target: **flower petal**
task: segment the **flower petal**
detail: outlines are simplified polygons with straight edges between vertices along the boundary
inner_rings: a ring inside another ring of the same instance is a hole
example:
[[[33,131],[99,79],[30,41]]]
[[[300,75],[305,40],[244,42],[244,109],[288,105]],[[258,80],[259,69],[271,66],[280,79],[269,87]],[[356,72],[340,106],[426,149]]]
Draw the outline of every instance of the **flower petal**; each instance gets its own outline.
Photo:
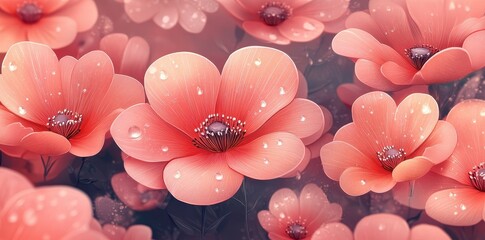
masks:
[[[63,16],[68,17],[72,19],[76,22],[78,32],[83,32],[88,30],[92,28],[96,22],[98,18],[98,10],[96,5],[93,0],[79,0],[75,1],[70,1],[61,9],[52,15],[59,16]]]
[[[376,89],[386,91],[395,91],[401,89],[402,87],[393,83],[383,75],[382,69],[382,65],[376,64],[375,62],[364,59],[358,59],[355,65],[355,73],[357,77],[361,82],[370,87]]]
[[[194,33],[200,33],[204,28],[207,21],[207,17],[203,11],[198,7],[194,6],[194,3],[190,1],[185,1],[181,0],[183,1],[178,1],[178,8],[180,13],[179,18],[179,23],[187,32]]]
[[[124,237],[123,240],[148,240],[152,239],[152,231],[148,226],[142,225],[133,225],[128,228]]]
[[[299,199],[300,203],[300,217],[310,222],[314,221],[317,216],[322,208],[326,205],[330,204],[325,194],[321,188],[314,184],[306,184],[300,193]]]
[[[258,212],[257,216],[260,224],[263,228],[265,230],[269,233],[273,232],[278,233],[283,233],[285,230],[279,220],[268,211],[267,210],[263,210],[259,212]]]
[[[468,74],[474,71],[471,65],[471,61],[470,57],[468,53],[465,49],[461,48],[454,47],[450,47],[443,50],[434,55],[425,63],[420,71],[424,79],[424,84],[439,83],[448,82],[458,80],[464,77]]]
[[[217,96],[221,82],[221,78],[218,70],[214,64],[204,57],[194,53],[184,52],[179,52],[163,56],[150,65],[146,73],[145,78],[145,88],[148,99],[153,109],[163,120],[179,129],[189,136],[195,137],[194,129],[200,125],[202,121],[207,118],[209,114],[215,114]],[[221,112],[219,113],[229,115],[228,113]]]
[[[411,233],[410,240],[432,239],[448,240],[452,240],[451,239],[446,233],[444,230],[436,226],[427,224],[419,224],[411,229]]]
[[[411,85],[415,73],[415,69],[406,68],[406,65],[403,66],[391,61],[388,61],[383,64],[380,69],[383,76],[394,84],[399,85]]]
[[[105,36],[100,40],[99,45],[99,49],[105,52],[109,56],[113,63],[114,68],[116,73],[120,72],[121,63],[123,58],[124,52],[129,39],[127,35],[122,33],[112,33],[114,34],[109,34]]]
[[[369,169],[361,167],[351,167],[344,170],[339,180],[340,186],[345,193],[352,196],[360,196],[369,192],[370,191],[378,193],[382,193],[388,191],[393,188],[396,183],[393,179],[391,174],[387,171],[382,168],[380,169]]]
[[[227,159],[227,163],[231,168],[245,176],[261,180],[274,179],[285,175],[296,169],[303,160],[305,156],[305,147],[301,140],[292,134],[284,132],[274,132],[260,137],[244,145],[233,148],[226,152]]]
[[[321,22],[329,22],[337,19],[347,12],[349,2],[345,0],[312,0],[295,10],[294,14],[298,16],[303,16],[310,17],[317,20]]]
[[[123,55],[121,59],[120,69],[119,73],[130,76],[136,79],[143,84],[144,79],[144,75],[147,69],[150,52],[150,47],[145,39],[135,36],[128,40],[126,47],[123,52]]]
[[[163,172],[168,162],[145,162],[127,155],[123,152],[122,156],[124,163],[124,167],[129,176],[139,183],[145,186],[155,189],[164,189],[166,188],[165,184],[163,180]]]
[[[37,0],[35,3],[39,4],[39,6],[42,6],[42,10],[47,14],[51,13],[64,6],[68,1],[57,1],[41,0]],[[10,0],[8,1],[1,1],[0,4],[0,8],[6,12],[13,14],[16,14],[18,7],[23,5],[26,2],[22,0]]]
[[[338,240],[354,240],[353,235],[351,230],[345,225],[341,223],[330,223],[322,226],[312,235],[311,240],[325,240],[329,239]]]
[[[16,194],[29,189],[33,189],[33,185],[22,175],[14,171],[4,167],[0,167],[0,185],[2,186],[2,190],[0,193],[0,211],[1,211],[9,199],[15,196]]]
[[[291,190],[287,188],[282,188],[275,192],[272,196],[269,202],[269,210],[273,216],[277,218],[279,222],[283,223],[292,222],[298,220],[300,216],[299,214],[300,208],[299,200],[296,194]]]
[[[260,21],[244,21],[242,25],[242,26],[246,33],[247,33],[256,38],[272,43],[282,45],[286,45],[290,44],[291,41],[282,35],[279,31],[277,27],[275,27],[269,26]]]
[[[424,176],[434,165],[428,158],[424,157],[413,157],[415,158],[408,159],[400,163],[393,169],[392,174],[394,180],[398,182],[402,182],[406,181],[415,180]]]
[[[130,1],[125,1],[124,3],[124,7],[125,11],[131,20],[132,20],[137,23],[145,22],[146,21],[150,19],[163,8],[163,1],[140,0],[134,0]]]
[[[473,70],[474,69],[479,69],[485,66],[485,56],[482,54],[478,54],[480,53],[480,49],[481,43],[485,42],[485,31],[479,31],[474,33],[473,33],[468,36],[463,43],[463,48],[466,50],[470,57]]]
[[[195,205],[210,205],[222,202],[233,196],[238,190],[244,177],[230,168],[226,162],[227,156],[223,153],[211,153],[207,152],[192,156],[177,159],[170,161],[163,172],[164,180],[168,190],[178,200]]]
[[[73,42],[77,34],[77,23],[72,19],[68,17],[60,16],[51,16],[43,18],[38,22],[36,24],[34,28],[29,28],[27,35],[29,41],[32,41],[48,45],[52,48],[55,49],[61,48],[66,46]]]
[[[53,132],[49,131],[43,131],[39,132],[33,132],[27,135],[22,139],[19,145],[27,150],[40,155],[51,156],[57,156],[69,152],[71,148],[71,145],[68,139],[63,136]]]
[[[298,88],[299,82],[298,72],[293,62],[288,55],[276,49],[265,47],[245,47],[231,54],[224,67],[222,73],[222,79],[220,92],[218,97],[217,108],[218,112],[224,113],[229,116],[234,116],[246,122],[246,134],[250,134],[263,125],[271,117],[290,103],[294,98]]]
[[[153,17],[153,21],[159,26],[163,29],[170,29],[174,27],[177,23],[179,20],[179,16],[178,9],[176,5],[177,4],[164,4],[164,6],[160,8],[159,12]]]
[[[27,40],[26,29],[22,28],[23,23],[18,20],[17,18],[0,11],[0,33],[2,36],[2,41],[0,41],[0,53],[6,53],[10,46],[18,42]],[[0,4],[0,9],[2,6]]]
[[[383,213],[381,214],[376,214],[365,217],[357,223],[356,227],[354,231],[354,235],[355,239],[377,239],[409,240],[410,231],[408,225],[405,220],[396,215]]]
[[[356,11],[358,12],[354,12],[348,16],[345,24],[347,28],[355,28],[360,29],[368,33],[375,38],[380,42],[385,42],[386,38],[384,34],[381,30],[379,25],[377,23],[370,15],[368,12],[360,11]]]
[[[467,187],[465,188],[458,188],[443,190],[437,192],[431,195],[426,203],[425,209],[427,214],[434,219],[435,219],[444,224],[456,226],[470,226],[482,221],[485,201],[485,194],[471,187]]]
[[[144,161],[153,162],[167,161],[172,159],[196,154],[201,151],[198,148],[194,147],[190,138],[186,135],[161,119],[153,110],[149,104],[138,104],[124,110],[113,122],[110,131],[115,141],[120,148],[129,155]]]
[[[292,41],[297,42],[308,42],[319,37],[323,33],[324,29],[324,24],[312,18],[302,15],[304,16],[295,16],[291,17],[277,27],[282,35]]]
[[[60,239],[72,232],[84,228],[88,228],[92,217],[92,212],[90,200],[85,194],[80,191],[70,187],[57,186],[55,187],[45,187],[32,190],[24,191],[16,195],[8,201],[3,209],[0,213],[0,224],[2,227],[0,234],[0,239],[36,239],[40,236],[48,236],[52,239]]]
[[[440,163],[448,159],[453,152],[455,148],[457,141],[457,136],[456,131],[452,124],[441,120],[437,122],[437,123],[432,133],[420,147],[416,150],[414,154],[420,156],[418,155],[425,157],[435,165]]]

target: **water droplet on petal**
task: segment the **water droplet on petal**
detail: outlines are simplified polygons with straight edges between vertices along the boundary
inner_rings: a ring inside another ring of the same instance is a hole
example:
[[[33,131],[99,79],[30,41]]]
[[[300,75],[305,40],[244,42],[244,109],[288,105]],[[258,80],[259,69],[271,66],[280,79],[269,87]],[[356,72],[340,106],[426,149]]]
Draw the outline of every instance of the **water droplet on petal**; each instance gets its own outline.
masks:
[[[465,211],[467,208],[465,204],[460,204],[460,209],[463,211]]]
[[[269,160],[267,158],[263,158],[263,162],[265,165],[269,165]]]
[[[176,171],[174,175],[175,180],[176,179],[179,179],[181,176],[181,172],[180,171]]]
[[[161,80],[167,80],[168,79],[168,75],[163,71],[160,71],[160,76],[159,76]]]
[[[300,116],[300,121],[303,122],[306,120],[306,117],[303,115]]]
[[[34,210],[33,209],[29,209],[25,211],[23,217],[24,223],[28,226],[32,226],[36,224],[37,222],[37,217]]]
[[[18,109],[19,114],[22,115],[24,115],[28,112],[21,106],[19,106]]]
[[[316,29],[316,28],[314,24],[309,22],[305,22],[303,25],[303,27],[305,30],[312,31]]]
[[[266,149],[268,148],[268,145],[265,141],[263,144],[263,148]]]
[[[281,218],[285,218],[286,217],[284,213],[280,213],[279,216]]]
[[[157,72],[157,68],[153,66],[151,66],[148,68],[148,72],[151,74],[155,74]]]
[[[268,105],[267,104],[263,99],[261,102],[261,107],[264,108]]]
[[[281,95],[285,95],[286,93],[286,91],[284,87],[280,87],[279,95],[280,94]]]
[[[367,184],[366,183],[366,182],[363,178],[361,181],[360,179],[360,184],[363,185]]]
[[[277,140],[277,144],[278,146],[282,146],[283,145],[283,141],[281,140]]]
[[[422,113],[426,115],[431,113],[431,109],[429,105],[426,104],[422,106]]]
[[[203,90],[199,87],[197,87],[197,94],[199,95],[203,95]]]
[[[272,41],[277,40],[277,36],[274,34],[269,34],[269,36],[268,36],[270,40],[274,40]]]
[[[215,178],[218,182],[219,181],[223,180],[223,174],[222,174],[218,172],[217,174],[216,172]]]
[[[297,171],[296,174],[295,178],[296,180],[300,180],[302,177],[302,175],[300,171]]]
[[[165,153],[169,151],[169,147],[167,146],[162,146],[161,150],[162,148],[162,152],[163,152]]]
[[[259,67],[262,63],[261,59],[259,58],[257,58],[254,62],[255,65]]]
[[[9,62],[8,67],[8,69],[12,72],[16,71],[17,69],[17,65],[13,62]]]
[[[128,129],[128,133],[131,138],[134,139],[140,138],[142,134],[141,129],[137,126],[132,126]]]
[[[379,224],[378,228],[381,232],[382,231],[385,229],[385,226],[382,224]]]

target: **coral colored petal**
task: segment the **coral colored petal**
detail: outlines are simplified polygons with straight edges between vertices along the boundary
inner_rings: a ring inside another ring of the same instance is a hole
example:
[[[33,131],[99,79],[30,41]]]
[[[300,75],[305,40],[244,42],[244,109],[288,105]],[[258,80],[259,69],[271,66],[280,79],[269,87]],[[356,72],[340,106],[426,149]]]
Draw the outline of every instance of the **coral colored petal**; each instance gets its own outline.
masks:
[[[272,196],[269,202],[269,209],[270,213],[278,219],[278,221],[284,224],[285,223],[294,221],[299,220],[300,214],[299,216],[300,207],[299,200],[296,194],[291,190],[287,188],[282,188],[275,192]]]
[[[361,152],[353,146],[345,142],[341,141],[333,141],[323,146],[320,152],[320,156],[325,174],[330,178],[334,180],[338,180],[343,171],[348,168],[353,166],[362,167],[367,167],[377,169],[382,167],[376,163],[377,161],[368,157]]]
[[[51,156],[55,156],[63,154],[69,152],[71,148],[71,145],[68,139],[63,136],[53,132],[49,131],[43,131],[39,132],[34,132],[27,135],[22,139],[20,143],[20,147],[22,147],[31,152],[36,153],[40,155]]]
[[[305,156],[305,147],[299,138],[292,134],[284,132],[274,132],[260,137],[246,144],[231,149],[225,153],[228,165],[236,171],[244,175],[255,179],[264,180],[281,177],[295,170],[303,160]]]
[[[324,23],[335,20],[340,17],[345,13],[346,13],[349,2],[345,0],[312,0],[307,3],[294,11],[295,16],[303,16],[310,17]]]
[[[179,20],[179,16],[178,9],[176,5],[177,4],[173,4],[167,3],[169,4],[164,4],[164,6],[160,8],[159,12],[153,17],[153,21],[159,26],[164,29],[170,29],[174,27],[177,23]]]
[[[30,125],[24,126],[22,123],[18,122],[14,122],[0,129],[0,145],[12,146],[14,147],[19,145],[23,137],[33,132],[33,128],[27,127]]]
[[[150,47],[145,39],[135,36],[130,39],[127,43],[125,50],[123,52],[123,57],[121,58],[120,71],[121,74],[127,75],[132,77],[143,83],[144,79],[144,75],[146,71],[150,54]]]
[[[134,0],[130,1],[125,1],[124,6],[125,11],[131,20],[132,20],[137,23],[139,23],[144,22],[150,19],[162,9],[163,5],[163,1],[141,0]]]
[[[194,5],[194,3],[189,1],[178,1],[179,17],[179,23],[187,32],[194,33],[200,33],[204,28],[207,21],[207,17],[203,11]]]
[[[435,164],[425,157],[416,157],[411,159],[407,159],[399,164],[393,169],[392,174],[394,180],[398,182],[402,182],[406,181],[415,180],[425,175]]]
[[[480,54],[481,49],[480,47],[483,42],[485,42],[485,31],[479,31],[474,33],[467,37],[463,43],[463,47],[467,52],[470,57],[473,70],[474,69],[479,69],[485,66],[485,56],[482,54]]]
[[[153,110],[149,104],[137,104],[125,110],[114,120],[110,131],[115,141],[120,148],[129,155],[142,160],[152,162],[168,161],[172,159],[196,154],[201,151],[198,148],[194,147],[190,138],[186,135],[161,119]]]
[[[265,47],[247,47],[238,50],[231,54],[226,63],[223,69],[221,87],[216,108],[218,112],[235,117],[246,122],[245,128],[248,135],[260,127],[275,114],[286,106],[293,100],[299,85],[299,81],[298,72],[293,62],[288,55],[276,49]]]
[[[304,76],[303,73],[302,74],[300,70],[299,73],[299,84],[297,92],[295,96],[295,98],[303,98],[307,99],[308,97],[308,85],[307,81]]]
[[[334,141],[342,141],[352,146],[359,151],[364,155],[368,157],[373,160],[377,153],[372,147],[372,142],[369,143],[364,134],[363,136],[360,131],[354,123],[350,123],[345,125],[339,129],[336,133],[334,137]]]
[[[238,0],[218,0],[219,3],[230,13],[235,17],[240,20],[258,20],[260,15],[252,13],[238,3]]]
[[[324,119],[323,114],[319,106],[310,100],[297,98],[293,100],[290,104],[282,109],[273,116],[259,129],[253,134],[249,136],[253,138],[264,135],[269,133],[281,131],[282,132],[289,132],[302,139],[305,144],[309,144],[310,142],[304,140],[311,138],[315,135],[321,136],[324,124]]]
[[[277,27],[268,26],[260,21],[244,21],[242,25],[242,26],[246,33],[247,33],[251,35],[256,38],[272,43],[282,45],[286,45],[290,44],[291,41],[282,35],[279,31]]]
[[[281,24],[277,27],[282,35],[292,41],[297,42],[307,42],[317,38],[323,33],[324,29],[324,25],[320,22],[314,19],[304,16],[295,16],[290,18]]]
[[[300,175],[301,177],[301,173],[305,170],[309,163],[311,159],[311,153],[309,149],[305,147],[305,153],[303,159],[298,165],[297,167],[290,172],[281,177],[284,178],[294,178],[299,176]]]
[[[371,17],[369,13],[363,11],[359,11],[351,14],[347,17],[346,24],[345,24],[347,28],[355,28],[360,29],[368,33],[378,40],[378,41],[382,43],[386,43],[386,38],[376,21]]]
[[[18,42],[27,40],[26,31],[27,30],[20,26],[23,24],[16,18],[6,14],[0,11],[0,33],[2,37],[2,41],[0,41],[0,52],[3,53],[7,52],[8,48],[12,45]]]
[[[354,233],[355,240],[382,240],[386,239],[401,240],[409,240],[410,231],[408,225],[405,220],[398,216],[391,214],[384,213],[380,214],[376,214],[365,217],[357,223],[355,228]]]
[[[462,48],[452,47],[443,50],[439,52],[432,57],[425,63],[420,71],[424,79],[424,84],[436,83],[440,83],[453,81],[458,80],[464,77],[468,74],[474,71],[471,65],[471,60],[469,55],[467,51]]]
[[[209,152],[177,159],[170,161],[163,172],[165,183],[169,192],[177,199],[184,202],[195,205],[210,205],[222,202],[233,196],[238,190],[243,180],[243,176],[230,168],[226,162],[228,158],[225,153],[207,153]]]
[[[121,72],[120,71],[121,64],[126,46],[129,40],[127,35],[122,33],[115,33],[107,35],[101,39],[99,45],[99,49],[103,51],[109,55],[113,63],[116,74],[117,73]]]
[[[13,113],[23,118],[44,126],[51,115],[62,109],[56,109],[63,104],[62,99],[56,95],[50,97],[48,93],[56,93],[62,91],[59,74],[51,74],[52,72],[59,73],[58,60],[54,52],[47,46],[35,43],[25,42],[21,42],[13,45],[9,50],[5,57],[2,67],[2,81],[0,81],[0,87],[3,91],[0,95],[0,99],[3,105]],[[48,98],[48,103],[43,102]]]
[[[456,13],[448,9],[447,4],[448,1],[442,0],[437,0],[432,2],[422,2],[418,0],[406,0],[408,11],[409,13],[419,29],[423,39],[434,47],[441,49],[446,46],[446,40],[452,28],[456,23],[455,22]],[[428,11],[422,11],[422,9],[428,9]]]
[[[38,239],[38,237],[47,235],[53,239],[60,239],[72,232],[84,228],[88,228],[92,217],[92,212],[90,200],[84,193],[71,187],[56,186],[54,187],[44,187],[33,190],[24,191],[16,195],[8,201],[3,209],[0,213],[0,224],[2,227],[0,234],[0,239]]]
[[[61,9],[53,14],[55,16],[63,16],[68,17],[72,19],[76,22],[77,27],[77,31],[80,32],[86,31],[93,27],[96,22],[98,18],[98,10],[96,5],[93,0],[80,0],[76,1],[71,1],[67,4]]]
[[[314,184],[306,184],[300,193],[299,199],[300,203],[300,217],[310,222],[314,221],[318,215],[320,211],[319,210],[325,206],[329,204],[327,197],[321,188]]]
[[[340,84],[337,89],[337,94],[339,98],[345,105],[350,106],[352,105],[355,100],[359,97],[364,94],[372,91],[372,88],[366,86],[362,86],[358,84],[352,83],[343,83],[345,84]]]
[[[388,61],[381,66],[381,72],[383,76],[394,84],[399,85],[408,85],[412,84],[413,77],[415,73],[415,71],[416,70],[407,68],[396,63],[391,61]]]
[[[374,62],[364,59],[358,59],[355,65],[355,73],[358,79],[363,83],[368,86],[372,88],[381,90],[386,91],[396,91],[402,87],[392,83],[392,82],[383,75],[382,70],[382,65],[377,64]]]
[[[4,167],[0,167],[0,185],[2,186],[2,190],[0,193],[0,211],[1,211],[9,199],[13,197],[18,193],[29,189],[33,189],[33,185],[22,175],[14,171]]]
[[[40,0],[36,0],[35,3],[36,3],[40,6],[42,6],[42,10],[47,14],[51,13],[64,6],[68,1],[60,1]],[[6,1],[0,1],[0,9],[4,10],[4,11],[12,14],[16,14],[18,7],[23,5],[26,2],[23,0],[8,0]]]
[[[325,28],[325,32],[331,33],[335,34],[348,28],[345,25],[346,20],[351,11],[347,10],[346,12],[337,19],[329,22],[325,22],[324,24]]]
[[[124,240],[124,236],[126,233],[126,229],[123,227],[112,224],[105,224],[103,227],[103,233],[112,240]]]
[[[439,109],[435,99],[431,96],[427,94],[416,93],[408,96],[400,103],[396,110],[394,121],[391,134],[392,141],[391,145],[393,145],[397,148],[403,148],[407,154],[411,154],[427,139],[435,128],[439,117]]]
[[[420,155],[426,158],[434,164],[438,164],[448,159],[453,152],[455,148],[457,141],[457,136],[456,131],[452,124],[440,120],[436,125],[432,133],[420,147],[415,151],[414,155]]]
[[[283,233],[285,230],[283,226],[279,220],[268,211],[264,210],[259,212],[257,214],[260,225],[269,233],[273,232],[278,233]]]
[[[469,18],[462,22],[454,26],[452,30],[449,34],[448,46],[459,46],[464,45],[464,40],[466,43],[468,36],[469,38],[472,34],[473,35],[477,36],[482,34],[478,33],[483,30],[485,27],[485,17],[480,17],[482,18]],[[476,8],[471,9],[470,7],[470,10],[476,10]],[[474,35],[476,31],[477,35]]]
[[[155,61],[148,69],[145,75],[145,88],[147,96],[152,108],[163,120],[181,130],[189,136],[194,137],[198,135],[193,131],[211,114],[215,114],[217,96],[221,82],[221,78],[218,70],[214,64],[204,57],[194,53],[184,52],[179,52],[163,56]],[[226,111],[218,113],[229,115]]]
[[[373,151],[375,153],[382,151],[385,146],[397,145],[391,135],[394,123],[394,117],[396,109],[396,105],[393,99],[387,94],[383,92],[371,92],[360,97],[352,104],[352,117],[356,127],[364,138],[367,144]]]
[[[70,233],[70,234],[60,240],[84,240],[88,239],[93,240],[110,240],[105,236],[101,233],[101,232],[93,230],[78,230],[78,231]]]
[[[326,133],[328,134],[324,134],[318,139],[314,142],[309,145],[305,146],[309,149],[310,153],[310,159],[314,159],[320,157],[320,149],[325,145],[329,143],[333,140],[334,136],[332,134]]]
[[[427,224],[421,224],[412,228],[411,231],[410,240],[417,240],[434,239],[447,240],[451,240],[451,239],[446,233],[444,230],[436,226]]]
[[[77,34],[77,25],[75,21],[68,17],[58,16],[49,17],[43,18],[36,24],[35,28],[29,28],[27,35],[29,41],[32,41],[48,45],[52,48],[55,49],[61,48],[66,46],[73,42]]]
[[[329,239],[336,240],[353,240],[353,235],[351,230],[345,225],[341,223],[330,223],[324,225],[315,231],[316,232],[312,235],[311,240],[325,240]]]
[[[163,172],[168,162],[145,162],[127,155],[123,152],[122,156],[124,163],[124,167],[129,176],[139,183],[145,186],[155,189],[164,189],[166,188],[165,184],[163,180]]]
[[[341,187],[343,191],[349,195],[354,196],[359,196],[369,192],[370,191],[378,193],[386,192],[393,188],[396,183],[393,179],[391,174],[387,171],[381,168],[381,169],[370,170],[366,168],[360,167],[350,167],[345,170],[340,177],[339,182]]]
[[[485,198],[485,194],[471,187],[466,188],[457,188],[439,191],[431,195],[426,203],[425,209],[427,214],[434,219],[444,224],[456,226],[470,226],[482,221],[483,217]]]
[[[132,226],[128,228],[124,237],[123,240],[151,240],[152,238],[152,231],[148,226],[142,225],[132,225]]]
[[[267,0],[254,0],[248,1],[240,0],[236,0],[238,3],[250,11],[257,11],[261,9],[261,6],[267,3]],[[282,0],[278,2],[288,5],[292,8],[297,8],[307,3],[313,1],[311,0]]]
[[[409,95],[414,93],[418,93],[429,94],[428,88],[430,87],[427,85],[412,85],[397,91],[396,91],[392,93],[392,97],[395,101],[395,102],[399,104],[401,102]]]

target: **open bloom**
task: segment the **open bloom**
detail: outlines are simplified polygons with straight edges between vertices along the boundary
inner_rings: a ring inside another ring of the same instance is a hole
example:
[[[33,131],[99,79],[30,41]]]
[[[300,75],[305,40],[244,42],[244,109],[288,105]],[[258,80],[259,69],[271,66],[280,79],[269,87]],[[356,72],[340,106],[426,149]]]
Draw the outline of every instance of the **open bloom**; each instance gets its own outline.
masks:
[[[138,23],[144,22],[152,19],[159,26],[164,29],[172,29],[178,22],[182,28],[191,33],[199,33],[204,29],[207,19],[205,12],[209,13],[213,13],[217,11],[219,7],[218,3],[214,0],[166,0],[162,1],[144,0],[132,0],[124,2],[125,11],[131,20]]]
[[[427,224],[420,224],[415,226],[410,229],[405,219],[393,214],[382,213],[380,214],[376,214],[365,217],[358,222],[354,231],[354,240],[387,240],[391,239],[396,240],[421,240],[425,239],[442,240],[451,240],[451,238],[439,227]]]
[[[78,190],[70,187],[60,186],[54,186],[34,188],[28,180],[18,173],[8,169],[0,167],[0,186],[2,186],[2,194],[0,194],[0,239],[5,240],[44,239],[58,239],[62,240],[81,239],[76,237],[80,234],[86,234],[89,230],[92,219],[92,211],[90,199],[85,194]],[[97,238],[83,238],[96,240]]]
[[[27,40],[46,44],[55,49],[66,46],[74,40],[78,32],[88,31],[95,23],[98,15],[97,8],[93,0],[31,0],[27,1],[23,0],[0,0],[0,33],[2,37],[2,41],[0,41],[0,52],[6,52],[9,46],[13,45],[14,43]]]
[[[285,45],[291,42],[307,42],[315,39],[321,35],[324,31],[329,32],[338,32],[344,28],[342,23],[345,21],[349,0],[340,0],[336,1],[322,0],[282,0],[278,1],[268,0],[250,0],[246,1],[230,0],[218,0],[233,16],[242,21],[242,26],[245,31],[254,37],[260,39],[273,43]]]
[[[485,35],[485,2],[479,1],[456,0],[452,1],[440,0],[435,1],[403,0],[394,1],[388,0],[369,0],[369,13],[363,12],[356,12],[348,17],[346,25],[349,29],[343,31],[336,35],[332,43],[333,50],[341,55],[356,59],[355,72],[360,81],[371,87],[386,91],[399,89],[406,85],[440,83],[447,82],[460,79],[473,71],[485,66],[485,58],[481,50]]]
[[[352,114],[353,122],[344,126],[335,133],[334,141],[323,146],[320,153],[324,171],[329,178],[339,181],[342,190],[348,194],[354,196],[362,195],[370,191],[377,192],[385,192],[391,189],[398,183],[417,179],[425,175],[433,166],[442,162],[450,156],[456,144],[456,132],[450,123],[443,121],[438,121],[439,112],[436,101],[430,96],[426,94],[417,93],[409,95],[397,106],[394,100],[384,92],[371,92],[360,97],[352,104]]]
[[[19,155],[29,152],[45,156],[55,156],[69,152],[74,155],[82,157],[94,155],[100,151],[104,143],[105,135],[114,119],[124,108],[144,101],[143,87],[139,82],[130,77],[114,74],[111,61],[105,53],[100,51],[94,51],[85,55],[78,60],[71,57],[65,57],[58,61],[55,54],[48,46],[36,43],[22,42],[14,45],[9,49],[2,65],[2,73],[0,77],[0,100],[7,110],[0,108],[0,115],[5,116],[0,122],[1,137],[0,142],[3,150],[12,150],[12,154]]]
[[[484,147],[485,141],[485,101],[479,100],[469,100],[458,104],[451,110],[446,119],[446,121],[454,125],[457,131],[458,141],[457,145],[450,159],[434,169],[436,173],[452,180],[447,182],[443,189],[432,194],[428,199],[425,206],[426,212],[429,216],[445,224],[459,226],[469,226],[485,220],[484,212],[485,200],[485,151]]]
[[[337,239],[341,240],[346,239],[352,240],[352,233],[348,227],[339,222],[342,216],[342,207],[338,204],[329,202],[327,197],[317,185],[313,184],[307,184],[301,191],[299,197],[291,190],[287,188],[280,189],[273,194],[269,203],[269,210],[263,210],[258,213],[258,218],[261,225],[268,233],[269,239],[289,240],[294,239],[298,240],[303,239]]]
[[[323,114],[318,105],[306,99],[294,98],[298,87],[298,71],[289,57],[284,53],[274,49],[263,47],[246,47],[231,54],[220,74],[217,68],[207,59],[194,53],[182,52],[170,54],[158,59],[149,67],[145,76],[145,86],[149,104],[138,104],[127,109],[118,116],[111,127],[111,133],[115,141],[126,154],[133,157],[125,159],[125,169],[130,176],[145,186],[158,189],[166,187],[173,196],[184,202],[200,205],[208,205],[221,202],[233,196],[241,184],[244,176],[263,180],[281,177],[295,170],[305,157],[305,146],[321,136],[324,126]]]

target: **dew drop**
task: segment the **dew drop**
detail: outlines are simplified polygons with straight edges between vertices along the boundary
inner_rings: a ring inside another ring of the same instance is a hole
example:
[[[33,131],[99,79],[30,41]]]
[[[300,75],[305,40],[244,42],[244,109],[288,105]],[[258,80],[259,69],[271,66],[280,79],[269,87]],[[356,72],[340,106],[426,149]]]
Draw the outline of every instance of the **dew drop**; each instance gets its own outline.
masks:
[[[180,171],[176,171],[174,175],[175,180],[176,179],[179,179],[181,176],[181,172]]]
[[[279,139],[277,141],[277,145],[280,146],[284,145],[283,144],[283,141]]]
[[[141,137],[142,133],[139,127],[137,126],[131,126],[128,130],[128,132],[129,136],[133,139],[137,139]]]
[[[269,165],[269,160],[267,158],[263,158],[263,162],[265,165]]]
[[[217,194],[218,192],[219,194],[220,190],[219,188],[215,188],[214,190]]]
[[[453,212],[454,215],[458,215],[458,212],[456,211]]]
[[[460,204],[460,209],[463,211],[465,211],[467,208],[465,204]]]
[[[300,121],[302,122],[306,121],[306,117],[303,115],[300,116]]]
[[[215,178],[218,182],[219,181],[223,180],[223,174],[222,174],[218,172],[218,173],[215,174]]]
[[[274,34],[269,34],[269,36],[268,36],[270,40],[274,40],[272,41],[277,40],[277,36]]]
[[[9,62],[8,67],[8,69],[12,72],[16,71],[17,69],[17,65],[13,62]]]
[[[263,144],[263,148],[266,149],[268,148],[268,145],[265,141]]]
[[[56,32],[61,32],[61,27],[57,26],[55,29]]]
[[[485,110],[481,110],[483,111],[480,111],[480,115],[481,117],[485,117]]]
[[[162,21],[165,25],[166,24],[170,21],[170,17],[166,15],[162,17]]]
[[[285,88],[281,87],[280,86],[279,94],[281,95],[285,95],[286,93],[286,92]]]
[[[19,106],[18,109],[19,114],[22,115],[24,115],[28,112],[21,106]]]
[[[281,218],[285,218],[286,217],[284,213],[280,213],[279,216]]]
[[[296,180],[300,180],[302,177],[302,175],[300,171],[297,171],[296,174],[295,178]]]
[[[263,108],[264,108],[268,105],[267,104],[263,99],[261,102],[261,105],[259,105]]]
[[[95,65],[99,67],[100,65],[101,67],[101,63],[99,62]]]
[[[423,105],[421,110],[423,114],[424,114],[426,115],[431,113],[431,109],[429,105],[425,104],[427,105]]]
[[[255,65],[259,67],[262,63],[261,59],[259,58],[257,58],[254,62]]]
[[[199,87],[197,87],[197,94],[200,95],[198,96],[203,95],[203,90]]]
[[[386,227],[382,224],[379,224],[378,229],[378,230],[383,231],[385,228]]]
[[[82,92],[83,94],[87,92],[87,89],[85,88],[81,90],[83,91]]]
[[[168,79],[168,75],[163,71],[160,71],[160,76],[159,76],[161,80],[167,80]]]
[[[161,151],[165,153],[169,151],[169,147],[168,146],[163,146],[161,149],[163,150]]]
[[[316,29],[315,25],[309,22],[305,22],[303,25],[303,28],[306,30],[310,31],[314,31]]]
[[[52,75],[56,75],[56,71],[52,71],[51,74]]]
[[[148,68],[148,72],[151,74],[155,74],[157,72],[157,68],[153,66],[151,66]]]
[[[360,179],[360,184],[363,185],[367,184],[366,183],[366,182],[363,178],[361,181]]]
[[[37,217],[34,210],[33,209],[29,209],[27,210],[26,210],[23,216],[24,223],[28,226],[32,226],[36,224],[37,222]]]

